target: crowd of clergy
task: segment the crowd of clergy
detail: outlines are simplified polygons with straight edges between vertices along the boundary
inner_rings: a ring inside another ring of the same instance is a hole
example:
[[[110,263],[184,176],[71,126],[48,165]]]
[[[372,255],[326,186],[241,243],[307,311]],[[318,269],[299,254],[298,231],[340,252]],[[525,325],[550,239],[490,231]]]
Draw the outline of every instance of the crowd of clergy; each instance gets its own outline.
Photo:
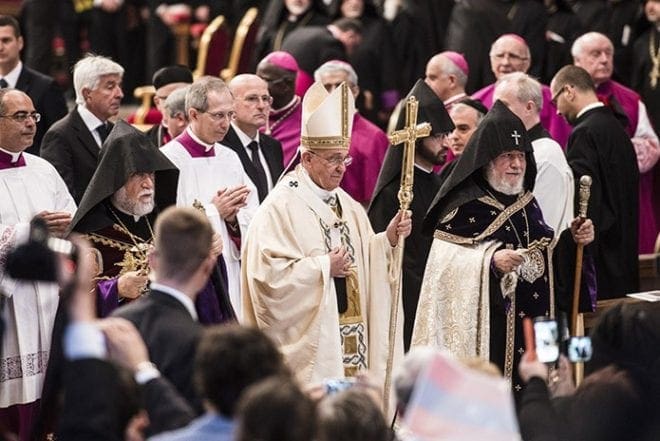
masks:
[[[28,1],[22,20],[0,14],[0,437],[15,440],[444,440],[651,440],[660,437],[660,309],[655,302],[632,301],[625,296],[640,292],[639,255],[660,253],[660,0],[606,2],[573,0],[459,1],[283,0],[185,3],[106,0],[73,3],[88,23],[92,52],[71,60],[72,104],[38,48],[39,30],[70,5],[46,18],[47,2]],[[173,63],[171,33],[179,14],[193,15],[201,24],[222,13],[233,26],[251,5],[260,8],[260,23],[252,70],[225,81],[216,76],[195,76],[188,66]],[[589,330],[594,355],[584,363],[571,363],[563,353],[544,361],[528,331],[531,320],[557,322],[556,346],[583,332],[582,313],[599,314]],[[154,88],[155,125],[144,127],[119,117],[127,96],[147,75]],[[112,34],[113,28],[134,39],[131,45]]]

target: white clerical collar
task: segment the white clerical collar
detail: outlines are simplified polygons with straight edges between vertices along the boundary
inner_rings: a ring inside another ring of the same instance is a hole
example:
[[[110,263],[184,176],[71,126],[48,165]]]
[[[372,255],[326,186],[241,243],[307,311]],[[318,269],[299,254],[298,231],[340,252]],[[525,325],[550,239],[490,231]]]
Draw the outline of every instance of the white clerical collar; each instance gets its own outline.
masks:
[[[417,168],[423,171],[428,174],[433,172],[433,168],[429,169],[428,169],[421,165],[415,162],[414,165]]]
[[[2,77],[7,83],[8,84],[7,88],[16,88],[16,85],[22,69],[22,63],[20,60],[18,63],[12,70]]]
[[[83,122],[88,129],[91,133],[95,133],[96,129],[101,125],[106,123],[100,119],[86,108],[84,104],[78,104],[77,107],[78,112]]]
[[[312,179],[305,168],[301,166],[303,172],[302,176],[314,194],[324,201],[333,196],[337,196],[335,191],[329,191],[322,188],[317,185]]]
[[[595,109],[593,108],[603,107],[604,105],[601,101],[597,101],[586,106],[577,114],[576,119],[580,118],[583,114],[590,110]]]
[[[455,95],[454,95],[443,102],[444,105],[447,106],[452,104],[468,96],[467,95],[467,94],[463,92]]]
[[[187,132],[195,142],[203,146],[204,146],[206,153],[214,147],[215,143],[211,144],[209,144],[203,141],[198,137],[195,135],[190,126],[189,125],[186,129]]]
[[[251,138],[236,125],[232,121],[231,125],[234,129],[237,135],[243,146],[243,147],[247,148],[248,144],[249,144],[253,141],[255,141],[259,144],[259,132],[258,130],[255,139]]]
[[[2,148],[0,148],[0,152],[1,151],[11,156],[11,158],[12,158],[10,162],[14,163],[17,162],[22,152],[11,152]]]
[[[183,304],[183,305],[190,314],[192,318],[196,321],[198,321],[198,316],[192,299],[180,291],[174,288],[155,282],[150,282],[150,289],[165,293],[173,297]]]

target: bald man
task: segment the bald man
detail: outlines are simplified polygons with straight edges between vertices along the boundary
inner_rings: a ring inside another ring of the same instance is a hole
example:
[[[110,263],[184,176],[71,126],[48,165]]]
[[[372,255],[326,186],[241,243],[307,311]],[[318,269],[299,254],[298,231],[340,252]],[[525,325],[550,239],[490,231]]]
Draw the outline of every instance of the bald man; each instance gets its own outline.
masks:
[[[631,138],[637,156],[640,179],[639,254],[652,253],[660,230],[660,220],[656,216],[656,208],[660,203],[660,188],[655,182],[660,174],[657,164],[660,156],[660,142],[649,119],[646,107],[636,92],[611,79],[614,68],[614,46],[606,35],[596,32],[589,32],[576,39],[571,50],[575,65],[582,68],[588,72],[595,85],[598,98],[609,105],[617,117],[623,124],[627,133]]]
[[[433,56],[428,62],[426,66],[425,79],[426,83],[444,103],[447,110],[449,111],[452,105],[466,97],[465,86],[467,82],[469,71],[467,62],[461,54],[451,51],[444,51]]]
[[[531,65],[531,54],[528,46],[523,38],[515,34],[503,34],[491,45],[490,56],[491,69],[497,80],[501,79],[504,75],[515,72],[527,73]],[[569,125],[557,114],[555,105],[552,103],[550,90],[546,85],[542,85],[543,103],[540,114],[541,126],[549,132],[552,138],[565,148],[571,130]],[[480,100],[489,110],[494,102],[493,97],[495,82],[474,93],[473,98]]]
[[[282,144],[274,138],[258,131],[267,123],[271,103],[273,99],[269,93],[268,83],[258,76],[253,74],[241,74],[233,78],[229,84],[229,88],[234,98],[234,104],[235,116],[227,133],[221,143],[235,151],[238,155],[246,173],[255,185],[258,191],[259,200],[260,204],[277,181],[284,168],[283,161]]]

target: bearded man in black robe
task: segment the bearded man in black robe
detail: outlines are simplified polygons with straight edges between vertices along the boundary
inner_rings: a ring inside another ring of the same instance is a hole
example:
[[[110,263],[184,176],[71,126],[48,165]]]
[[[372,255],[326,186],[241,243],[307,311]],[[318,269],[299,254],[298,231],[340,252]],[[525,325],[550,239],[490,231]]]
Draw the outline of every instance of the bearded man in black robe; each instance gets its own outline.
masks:
[[[445,348],[458,357],[477,357],[488,359],[500,367],[506,377],[511,378],[514,391],[520,391],[522,387],[516,368],[524,349],[522,322],[523,317],[556,316],[553,286],[552,251],[556,242],[553,230],[544,222],[542,213],[532,193],[536,170],[531,144],[522,121],[498,100],[473,134],[455,168],[438,192],[424,221],[423,231],[434,235],[422,285],[411,346],[427,345]],[[575,218],[572,223],[571,231],[575,240],[585,244],[593,240],[593,226],[590,220]]]
[[[443,103],[426,83],[420,78],[407,96],[415,96],[419,102],[417,123],[429,122],[432,127],[430,137],[417,139],[415,147],[415,162],[413,188],[414,195],[410,208],[412,215],[412,231],[405,243],[403,263],[402,297],[404,313],[404,350],[408,350],[410,343],[424,269],[432,240],[432,236],[423,236],[421,230],[422,221],[433,198],[440,186],[440,177],[434,172],[434,168],[445,163],[447,154],[445,138],[455,127]],[[403,154],[402,146],[388,148],[378,179],[368,212],[370,221],[375,232],[385,231],[389,221],[399,209],[398,194],[400,183]],[[395,130],[401,130],[405,124],[405,112],[401,111]]]
[[[72,230],[84,234],[101,254],[102,266],[97,284],[97,308],[100,317],[108,316],[114,309],[142,295],[147,286],[149,267],[147,257],[153,241],[153,226],[159,213],[169,206],[175,204],[179,171],[159,150],[149,137],[126,123],[119,120],[104,143],[96,171],[84,195],[72,224]],[[222,269],[219,265],[206,287],[199,294],[196,301],[196,307],[201,323],[216,323],[234,319],[234,313],[229,303]]]

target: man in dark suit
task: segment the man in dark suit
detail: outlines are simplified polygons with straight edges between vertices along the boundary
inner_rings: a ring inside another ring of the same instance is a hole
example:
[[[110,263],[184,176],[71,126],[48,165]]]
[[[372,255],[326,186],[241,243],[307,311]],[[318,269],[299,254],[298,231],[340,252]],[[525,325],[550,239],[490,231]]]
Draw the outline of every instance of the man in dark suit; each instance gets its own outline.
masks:
[[[250,74],[242,74],[233,78],[229,85],[230,90],[234,98],[235,117],[227,133],[221,142],[237,153],[246,173],[255,185],[258,191],[259,201],[263,202],[267,194],[274,186],[283,170],[283,155],[281,143],[268,135],[258,131],[266,125],[269,110],[272,99],[268,91],[268,83],[256,75]]]
[[[49,129],[44,136],[40,155],[49,161],[60,173],[75,201],[79,203],[95,170],[101,146],[112,128],[112,123],[108,120],[118,114],[122,97],[122,80],[124,69],[118,64],[107,58],[100,56],[87,56],[79,61],[74,68],[73,77],[77,106],[65,117],[60,120]]]
[[[113,315],[127,319],[135,325],[147,345],[150,358],[158,369],[197,410],[201,413],[201,403],[194,389],[192,380],[193,362],[201,328],[198,322],[194,304],[197,294],[205,285],[215,264],[217,256],[212,249],[213,230],[206,217],[196,209],[171,207],[160,214],[156,222],[154,248],[149,257],[150,266],[154,275],[148,294],[126,306],[115,311]]]
[[[62,92],[54,79],[29,68],[23,64],[20,58],[20,52],[23,47],[23,39],[18,22],[14,17],[0,14],[0,39],[3,43],[0,49],[0,88],[14,88],[25,92],[31,99],[37,112],[41,115],[41,119],[38,123],[33,145],[25,151],[39,156],[41,141],[46,131],[54,123],[66,115],[67,111],[66,103]]]

